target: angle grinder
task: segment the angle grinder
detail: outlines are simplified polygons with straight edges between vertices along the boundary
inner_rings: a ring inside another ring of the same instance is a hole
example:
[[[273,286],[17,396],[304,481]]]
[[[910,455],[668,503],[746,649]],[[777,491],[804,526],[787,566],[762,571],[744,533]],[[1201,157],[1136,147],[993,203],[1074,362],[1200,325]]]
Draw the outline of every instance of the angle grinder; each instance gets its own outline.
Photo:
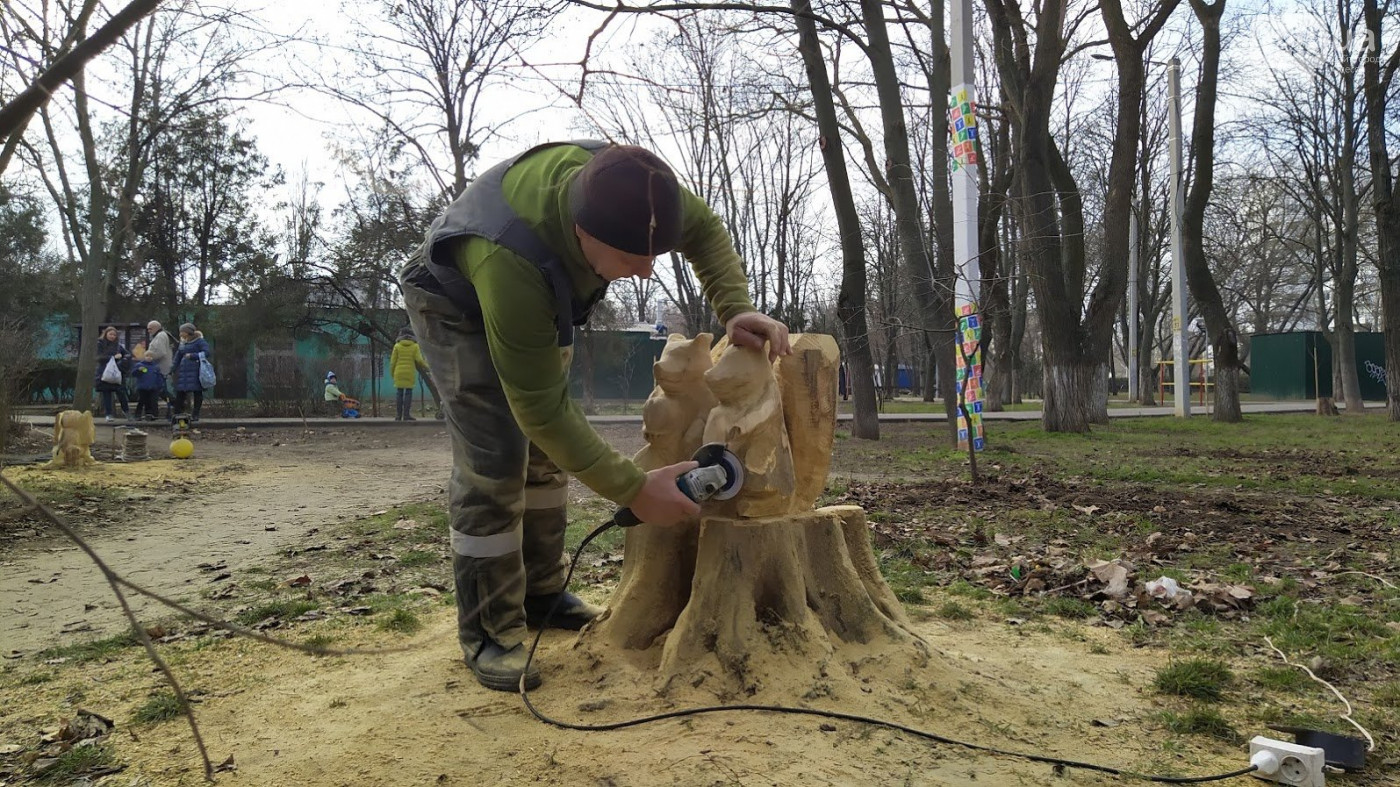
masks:
[[[721,443],[709,443],[700,447],[692,458],[700,466],[677,477],[676,482],[680,491],[697,504],[710,500],[725,500],[733,498],[742,489],[744,477],[743,467],[738,458]],[[632,527],[642,522],[629,508],[621,508],[613,515],[612,524],[619,527]]]

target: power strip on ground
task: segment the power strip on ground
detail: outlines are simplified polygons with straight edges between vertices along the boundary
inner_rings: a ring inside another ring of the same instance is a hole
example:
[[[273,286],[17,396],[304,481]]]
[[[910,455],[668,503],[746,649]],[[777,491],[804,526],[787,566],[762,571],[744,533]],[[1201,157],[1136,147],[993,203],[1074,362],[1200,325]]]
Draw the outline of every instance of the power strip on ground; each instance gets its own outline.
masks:
[[[1258,769],[1251,774],[1258,778],[1293,787],[1325,787],[1325,754],[1324,749],[1279,741],[1261,736],[1257,736],[1250,741],[1250,763]]]

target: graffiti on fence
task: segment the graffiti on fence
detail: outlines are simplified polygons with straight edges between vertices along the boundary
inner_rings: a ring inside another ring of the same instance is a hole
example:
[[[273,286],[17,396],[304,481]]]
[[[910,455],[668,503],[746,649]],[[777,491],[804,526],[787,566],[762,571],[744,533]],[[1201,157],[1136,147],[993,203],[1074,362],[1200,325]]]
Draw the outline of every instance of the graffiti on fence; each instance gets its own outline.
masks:
[[[1386,383],[1386,370],[1384,366],[1377,364],[1373,361],[1367,360],[1364,365],[1367,373],[1376,381],[1382,384]]]

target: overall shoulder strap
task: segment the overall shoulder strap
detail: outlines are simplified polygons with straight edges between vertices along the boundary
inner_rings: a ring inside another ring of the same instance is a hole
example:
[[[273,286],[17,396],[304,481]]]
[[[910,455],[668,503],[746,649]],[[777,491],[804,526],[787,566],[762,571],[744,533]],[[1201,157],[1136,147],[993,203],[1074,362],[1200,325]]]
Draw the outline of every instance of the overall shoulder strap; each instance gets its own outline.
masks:
[[[610,143],[592,140],[581,140],[569,142],[553,142],[536,146],[492,167],[476,178],[434,223],[427,240],[428,252],[424,257],[427,268],[441,286],[445,295],[467,314],[479,314],[480,306],[473,287],[451,258],[447,241],[467,235],[479,236],[501,245],[536,266],[548,282],[556,300],[556,326],[561,348],[572,345],[575,320],[572,283],[562,263],[554,252],[510,206],[504,195],[503,183],[506,172],[520,160],[538,151],[560,145],[575,145],[595,153]]]

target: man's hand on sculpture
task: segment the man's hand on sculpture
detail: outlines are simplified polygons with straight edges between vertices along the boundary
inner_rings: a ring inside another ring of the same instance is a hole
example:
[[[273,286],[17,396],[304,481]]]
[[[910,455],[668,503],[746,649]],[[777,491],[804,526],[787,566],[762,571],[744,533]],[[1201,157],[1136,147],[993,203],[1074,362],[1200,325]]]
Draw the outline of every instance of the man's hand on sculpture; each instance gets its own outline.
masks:
[[[781,356],[790,355],[792,351],[789,339],[789,330],[785,324],[757,311],[740,314],[730,319],[726,326],[726,332],[731,344],[739,346],[762,350],[765,342],[769,344],[769,357],[770,363]]]
[[[659,525],[674,525],[699,513],[700,507],[680,490],[675,481],[679,476],[700,466],[694,461],[688,461],[648,471],[644,486],[628,507],[644,523]]]

